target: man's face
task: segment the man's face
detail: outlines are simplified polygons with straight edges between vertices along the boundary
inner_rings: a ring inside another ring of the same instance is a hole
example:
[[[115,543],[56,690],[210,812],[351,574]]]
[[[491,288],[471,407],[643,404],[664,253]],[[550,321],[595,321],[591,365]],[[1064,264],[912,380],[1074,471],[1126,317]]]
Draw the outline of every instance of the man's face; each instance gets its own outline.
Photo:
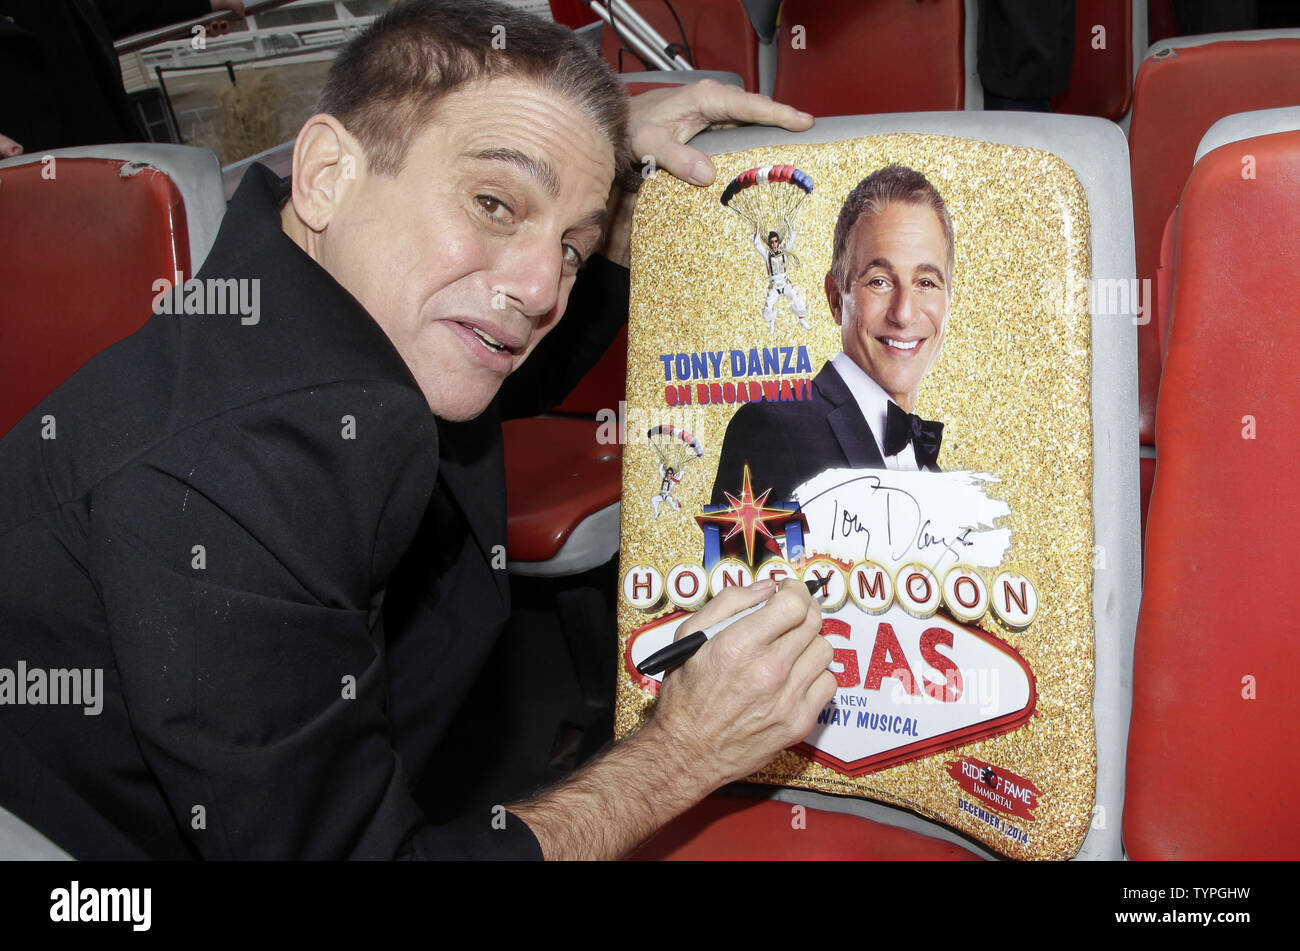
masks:
[[[508,374],[518,367],[562,316],[579,264],[599,247],[614,167],[613,149],[594,123],[574,105],[527,80],[499,78],[461,88],[442,99],[432,120],[410,144],[403,171],[391,178],[360,169],[320,239],[319,261],[361,303],[392,340],[436,415],[449,420],[473,419],[487,407]]]
[[[773,251],[777,251],[779,249],[780,243],[779,237],[775,236],[771,236],[768,241],[770,249]]]
[[[827,274],[826,291],[833,316],[842,329],[843,351],[888,393],[900,407],[912,413],[919,384],[940,353],[949,302],[949,276],[946,272],[947,246],[938,217],[929,206],[891,202],[877,214],[863,215],[854,225],[846,245],[846,286],[840,288],[833,275]]]

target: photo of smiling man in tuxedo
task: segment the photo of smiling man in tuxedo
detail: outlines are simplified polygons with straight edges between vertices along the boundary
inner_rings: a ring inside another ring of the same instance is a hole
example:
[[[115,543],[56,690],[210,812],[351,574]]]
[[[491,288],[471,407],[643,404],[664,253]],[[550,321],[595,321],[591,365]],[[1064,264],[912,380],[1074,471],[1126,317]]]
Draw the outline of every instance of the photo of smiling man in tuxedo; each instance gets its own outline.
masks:
[[[756,402],[743,405],[728,423],[712,494],[713,504],[725,504],[725,492],[739,493],[746,462],[750,467],[755,494],[771,487],[770,501],[790,499],[797,487],[829,468],[852,468],[937,471],[943,424],[920,419],[914,413],[919,386],[941,351],[950,300],[954,257],[953,227],[943,199],[923,174],[901,165],[889,165],[864,178],[847,196],[836,222],[832,266],[825,279],[825,290],[832,316],[841,329],[842,349],[817,374],[810,399],[785,403]]]

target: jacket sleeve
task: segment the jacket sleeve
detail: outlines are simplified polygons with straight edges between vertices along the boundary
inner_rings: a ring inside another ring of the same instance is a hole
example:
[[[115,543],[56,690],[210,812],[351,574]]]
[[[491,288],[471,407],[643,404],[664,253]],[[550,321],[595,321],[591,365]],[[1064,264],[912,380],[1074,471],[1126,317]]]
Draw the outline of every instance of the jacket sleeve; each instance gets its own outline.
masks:
[[[443,829],[430,827],[413,801],[388,719],[388,672],[381,610],[387,581],[409,544],[437,479],[438,454],[435,421],[417,392],[390,383],[335,384],[279,395],[182,431],[94,491],[89,525],[92,575],[98,581],[124,697],[138,743],[182,831],[201,856],[220,859],[538,857],[537,840],[520,820],[494,830],[491,816]]]
[[[571,292],[564,316],[518,371],[508,377],[498,396],[502,419],[522,418],[546,412],[564,400],[582,378],[603,355],[627,320],[629,305],[629,270],[595,255],[580,272]]]

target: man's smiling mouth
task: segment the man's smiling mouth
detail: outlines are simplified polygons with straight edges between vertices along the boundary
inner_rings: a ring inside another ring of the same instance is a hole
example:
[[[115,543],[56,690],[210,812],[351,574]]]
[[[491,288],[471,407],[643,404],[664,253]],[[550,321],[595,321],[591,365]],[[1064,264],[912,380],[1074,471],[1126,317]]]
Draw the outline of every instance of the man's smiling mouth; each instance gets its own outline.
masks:
[[[500,352],[507,349],[506,345],[497,340],[489,334],[477,327],[471,327],[473,331],[483,344],[487,348],[493,352]]]
[[[897,340],[892,338],[881,338],[888,348],[903,351],[911,351],[916,349],[920,344],[922,340],[917,339],[906,341]]]

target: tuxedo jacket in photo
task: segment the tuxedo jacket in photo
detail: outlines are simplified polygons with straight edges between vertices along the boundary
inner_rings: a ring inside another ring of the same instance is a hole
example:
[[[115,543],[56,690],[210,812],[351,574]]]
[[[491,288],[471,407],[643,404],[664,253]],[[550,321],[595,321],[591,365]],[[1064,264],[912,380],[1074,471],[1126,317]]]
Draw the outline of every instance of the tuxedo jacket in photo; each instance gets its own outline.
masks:
[[[877,441],[854,396],[829,360],[813,380],[811,399],[782,402],[752,402],[741,407],[732,417],[726,430],[711,498],[713,504],[726,504],[725,491],[738,496],[743,483],[743,466],[748,463],[751,470],[751,484],[756,495],[771,487],[768,502],[788,500],[797,486],[830,468],[886,469]],[[939,471],[937,465],[925,467],[929,471]]]

